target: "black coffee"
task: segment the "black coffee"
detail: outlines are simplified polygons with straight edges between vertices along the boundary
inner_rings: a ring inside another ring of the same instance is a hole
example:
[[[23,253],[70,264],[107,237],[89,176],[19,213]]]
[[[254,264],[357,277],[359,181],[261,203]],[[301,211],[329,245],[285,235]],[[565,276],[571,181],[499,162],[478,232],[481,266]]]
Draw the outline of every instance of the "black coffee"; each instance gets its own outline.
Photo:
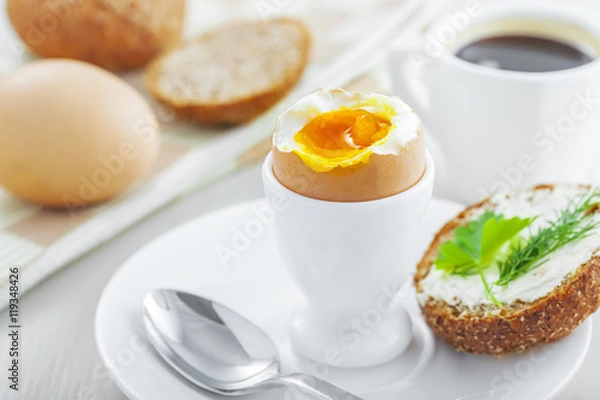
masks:
[[[504,70],[528,72],[548,72],[568,69],[580,66],[590,62],[594,59],[576,47],[553,40],[539,37],[521,36],[502,36],[483,39],[469,44],[458,51],[456,56],[468,62]]]

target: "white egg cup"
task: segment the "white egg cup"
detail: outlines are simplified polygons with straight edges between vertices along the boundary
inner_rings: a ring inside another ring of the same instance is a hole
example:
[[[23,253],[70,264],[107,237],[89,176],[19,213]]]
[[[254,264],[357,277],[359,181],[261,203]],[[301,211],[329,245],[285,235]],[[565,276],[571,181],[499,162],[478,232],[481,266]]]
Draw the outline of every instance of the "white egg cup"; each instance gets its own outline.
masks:
[[[419,182],[409,189],[396,195],[372,201],[354,202],[337,202],[318,200],[301,195],[288,189],[279,182],[273,173],[271,153],[266,157],[262,170],[266,198],[276,211],[275,226],[278,247],[288,270],[306,300],[306,305],[294,312],[290,328],[290,337],[295,350],[309,359],[339,367],[364,367],[382,364],[395,358],[407,348],[413,338],[410,317],[395,296],[414,269],[415,253],[420,224],[431,200],[435,170],[431,156],[427,152],[425,173]],[[309,184],[298,177],[298,184]]]

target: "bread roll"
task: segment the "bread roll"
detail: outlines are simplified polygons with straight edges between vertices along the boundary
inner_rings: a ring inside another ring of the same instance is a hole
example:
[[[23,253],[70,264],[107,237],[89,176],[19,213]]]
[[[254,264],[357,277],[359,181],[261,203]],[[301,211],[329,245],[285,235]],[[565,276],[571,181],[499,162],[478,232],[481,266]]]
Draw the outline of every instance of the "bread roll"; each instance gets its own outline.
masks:
[[[71,58],[86,61],[111,70],[128,70],[144,66],[161,51],[178,39],[181,34],[186,0],[7,0],[7,11],[15,30],[32,51],[43,57]]]

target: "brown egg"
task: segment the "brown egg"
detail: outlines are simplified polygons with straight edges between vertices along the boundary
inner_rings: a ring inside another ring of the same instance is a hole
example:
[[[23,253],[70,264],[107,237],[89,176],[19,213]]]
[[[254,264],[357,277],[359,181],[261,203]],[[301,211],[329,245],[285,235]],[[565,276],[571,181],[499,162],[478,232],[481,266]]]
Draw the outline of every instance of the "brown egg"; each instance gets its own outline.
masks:
[[[425,170],[425,147],[420,120],[409,107],[398,98],[362,93],[349,93],[342,90],[318,90],[305,97],[280,116],[274,133],[273,164],[274,174],[281,183],[292,191],[314,199],[344,202],[369,201],[395,195],[410,188],[420,180]]]
[[[116,196],[149,171],[157,156],[159,148],[159,127],[154,113],[140,94],[119,78],[95,66],[77,61],[54,59],[30,63],[0,80],[0,184],[17,196],[28,201],[52,207],[74,207],[97,203]]]

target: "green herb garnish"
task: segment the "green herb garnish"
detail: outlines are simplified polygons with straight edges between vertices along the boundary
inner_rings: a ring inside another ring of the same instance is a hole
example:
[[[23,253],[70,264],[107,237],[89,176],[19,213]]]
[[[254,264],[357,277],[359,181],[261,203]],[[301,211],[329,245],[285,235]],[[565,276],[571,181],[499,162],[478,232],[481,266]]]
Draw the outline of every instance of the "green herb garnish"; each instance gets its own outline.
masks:
[[[570,243],[586,238],[600,225],[599,221],[587,218],[600,205],[595,200],[598,195],[596,192],[581,196],[578,200],[572,200],[565,209],[557,213],[556,220],[539,229],[526,239],[519,235],[522,231],[533,223],[536,218],[522,218],[516,217],[508,219],[489,210],[466,225],[455,229],[455,238],[444,243],[435,262],[436,268],[453,275],[467,276],[477,274],[481,277],[486,295],[495,305],[502,305],[492,294],[492,286],[504,286],[543,264],[549,254]],[[492,265],[497,265],[500,277],[492,285],[487,281],[484,271]]]
[[[435,263],[436,267],[451,274],[464,275],[470,275],[477,274],[480,265],[487,265],[493,261],[498,251],[513,237],[532,223],[533,219],[522,219],[517,217],[506,220],[503,215],[498,215],[491,211],[487,211],[477,219],[470,222],[465,226],[458,227],[455,231],[454,240],[447,241],[441,246],[439,255]]]
[[[441,246],[439,255],[435,262],[437,268],[451,274],[466,276],[476,274],[481,276],[488,297],[493,298],[490,286],[485,279],[484,270],[492,264],[498,253],[512,238],[532,223],[534,219],[530,218],[523,219],[516,217],[508,219],[491,211],[487,211],[478,218],[465,226],[459,227],[455,230],[455,240],[448,241]]]
[[[526,242],[514,242],[508,251],[508,256],[498,263],[499,273],[499,278],[493,285],[500,286],[505,286],[523,275],[544,264],[547,260],[547,256],[567,244],[581,240],[589,236],[599,225],[598,221],[587,217],[599,205],[595,200],[597,193],[592,193],[583,196],[578,200],[572,200],[566,208],[557,213],[556,219],[547,226],[539,229]]]

